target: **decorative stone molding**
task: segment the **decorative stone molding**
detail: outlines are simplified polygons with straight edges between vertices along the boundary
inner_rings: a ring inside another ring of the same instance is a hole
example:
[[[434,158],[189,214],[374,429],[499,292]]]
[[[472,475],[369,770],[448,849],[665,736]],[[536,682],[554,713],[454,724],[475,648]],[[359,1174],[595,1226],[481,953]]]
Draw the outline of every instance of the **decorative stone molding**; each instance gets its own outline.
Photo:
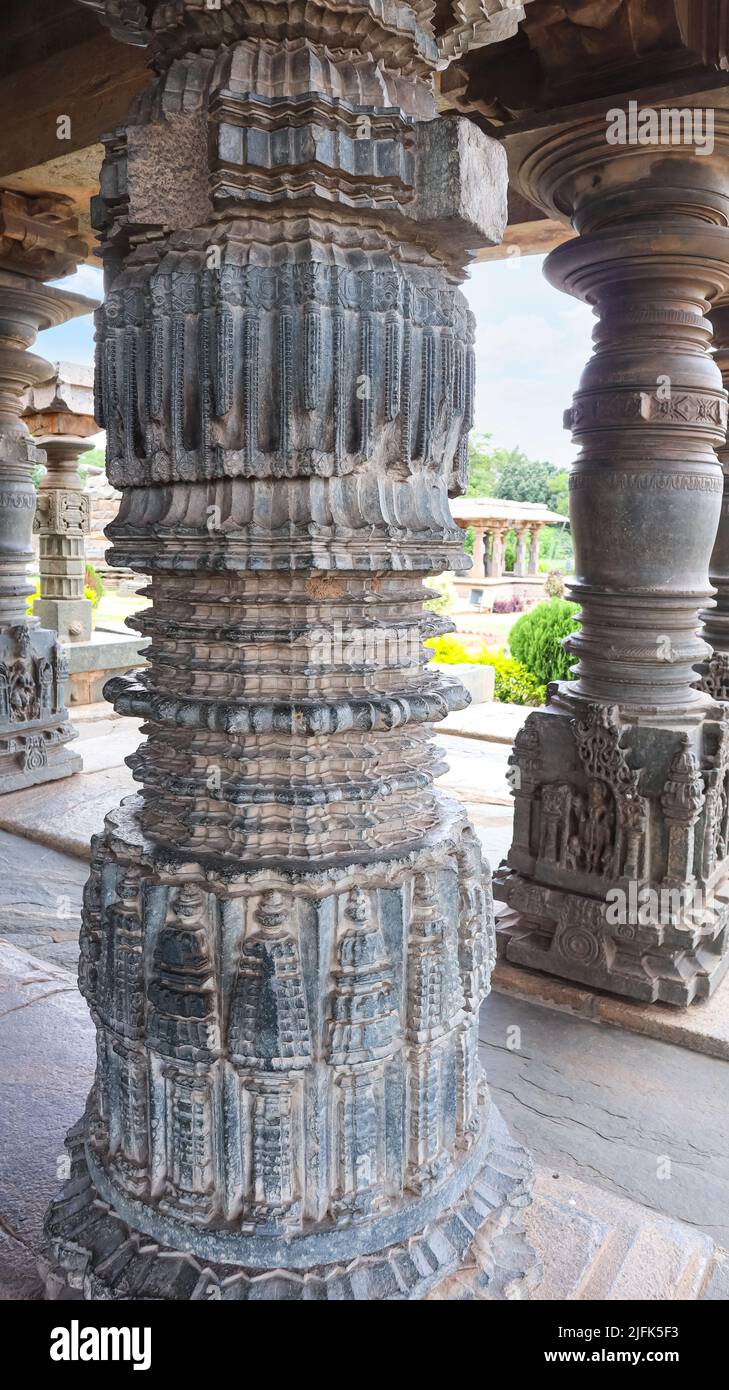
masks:
[[[107,429],[109,478],[124,491],[118,518],[109,526],[113,562],[149,575],[152,604],[138,619],[151,641],[146,670],[106,686],[117,710],[145,717],[147,738],[133,760],[140,793],[108,816],[85,895],[80,980],[98,1031],[99,1065],[84,1124],[70,1138],[75,1176],[93,1206],[72,1216],[68,1190],[49,1212],[44,1266],[50,1296],[128,1297],[141,1244],[156,1255],[146,1270],[157,1297],[426,1298],[462,1264],[475,1240],[485,1247],[484,1296],[505,1297],[493,1243],[528,1196],[522,1156],[485,1199],[504,1141],[478,1058],[478,1009],[488,989],[494,947],[492,910],[476,837],[461,811],[438,793],[431,723],[466,702],[457,682],[424,670],[423,639],[439,626],[423,610],[424,576],[467,565],[447,497],[463,489],[473,391],[472,322],[457,286],[472,249],[501,235],[505,213],[504,153],[473,128],[432,118],[435,42],[423,7],[361,3],[225,7],[217,14],[196,3],[103,6],[111,25],[148,40],[163,76],[109,141],[98,210],[109,290],[98,316],[98,417]],[[162,149],[182,188],[174,208],[152,220]],[[131,1261],[107,1260],[104,1249],[118,1233]],[[89,1227],[103,1208],[105,1235],[98,1245]],[[524,1263],[509,1276],[510,1297],[520,1292]]]
[[[636,998],[686,1004],[712,992],[728,965],[729,884],[725,707],[697,688],[697,665],[710,654],[698,631],[699,605],[712,603],[708,567],[722,503],[722,471],[715,452],[726,440],[726,392],[711,347],[710,305],[726,294],[729,281],[729,116],[717,109],[713,153],[701,160],[683,146],[609,146],[603,118],[589,117],[548,134],[533,132],[517,174],[521,190],[546,210],[571,219],[580,236],[551,252],[546,268],[549,281],[591,303],[596,313],[595,348],[566,419],[581,450],[570,479],[570,512],[576,556],[571,594],[580,604],[579,627],[565,644],[575,657],[574,680],[550,686],[548,710],[530,717],[536,746],[527,787],[514,788],[521,809],[509,858],[497,875],[497,893],[514,909],[504,921],[502,945],[508,959]],[[631,906],[631,890],[654,892],[658,910],[646,919]],[[669,902],[660,893],[666,886],[677,893]]]
[[[23,393],[51,376],[52,366],[27,351],[39,332],[93,308],[91,301],[42,284],[44,277],[64,276],[74,265],[73,257],[82,249],[64,198],[29,198],[0,189],[0,791],[8,791],[68,775],[81,768],[81,759],[64,748],[73,736],[64,704],[65,663],[55,632],[38,627],[38,617],[28,618],[25,610],[34,585],[27,578],[27,566],[33,559],[31,540],[36,498],[31,469],[45,460],[45,454],[36,447],[21,416]]]

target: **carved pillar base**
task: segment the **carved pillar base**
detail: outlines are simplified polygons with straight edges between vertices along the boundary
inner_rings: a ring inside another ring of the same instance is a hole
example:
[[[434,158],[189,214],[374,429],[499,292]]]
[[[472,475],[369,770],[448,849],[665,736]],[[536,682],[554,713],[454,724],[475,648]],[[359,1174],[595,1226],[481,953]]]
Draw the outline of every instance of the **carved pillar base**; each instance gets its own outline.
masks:
[[[624,721],[618,708],[583,701],[562,684],[551,692],[556,704],[530,715],[517,739],[511,760],[515,805],[514,839],[506,862],[495,875],[495,893],[513,910],[499,918],[499,952],[513,962],[637,999],[685,1005],[710,995],[729,966],[729,879],[727,875],[727,777],[729,770],[729,727],[723,706],[713,706],[704,721],[684,731]]]
[[[417,849],[389,859],[309,873],[235,870],[217,880],[201,862],[179,862],[171,885],[168,860],[139,831],[139,805],[133,798],[108,818],[106,835],[94,843],[92,880],[87,891],[80,982],[98,1027],[99,1072],[85,1116],[68,1137],[72,1174],[47,1216],[42,1266],[49,1297],[211,1299],[424,1299],[467,1267],[476,1298],[521,1297],[538,1271],[533,1254],[519,1236],[521,1210],[529,1201],[531,1162],[491,1105],[478,1058],[478,1006],[494,958],[491,895],[485,897],[477,843],[459,808],[442,801],[440,828]],[[145,1022],[140,983],[145,955],[155,963]],[[334,989],[320,1013],[315,1004],[324,961]],[[212,991],[216,967],[225,983],[223,999]],[[400,1021],[404,1011],[411,1021],[403,1046]]]
[[[576,657],[575,680],[552,686],[548,710],[530,715],[516,743],[512,765],[516,810],[513,846],[497,877],[497,893],[512,909],[501,930],[502,952],[512,961],[641,1000],[686,1005],[711,993],[729,965],[729,710],[698,689],[697,665],[709,652],[698,634],[700,607],[711,604],[709,562],[722,504],[722,471],[715,452],[725,441],[726,395],[711,347],[710,305],[725,293],[729,276],[729,119],[721,113],[714,153],[704,161],[680,144],[656,149],[606,146],[604,118],[593,116],[535,140],[518,173],[523,190],[543,207],[570,216],[579,236],[554,251],[545,263],[550,282],[589,303],[596,313],[595,347],[565,420],[581,450],[570,476],[570,513],[575,544],[575,575],[568,588],[581,607],[579,628],[566,644]]]

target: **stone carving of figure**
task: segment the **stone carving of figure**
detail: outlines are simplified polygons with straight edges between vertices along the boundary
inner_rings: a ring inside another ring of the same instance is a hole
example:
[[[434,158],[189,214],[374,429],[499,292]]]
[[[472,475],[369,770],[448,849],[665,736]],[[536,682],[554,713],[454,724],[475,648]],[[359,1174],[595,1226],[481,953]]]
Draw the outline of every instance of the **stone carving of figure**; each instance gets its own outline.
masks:
[[[614,813],[610,803],[608,789],[602,782],[594,780],[590,783],[588,795],[586,857],[586,867],[588,872],[603,873],[609,870],[612,856],[612,848]]]

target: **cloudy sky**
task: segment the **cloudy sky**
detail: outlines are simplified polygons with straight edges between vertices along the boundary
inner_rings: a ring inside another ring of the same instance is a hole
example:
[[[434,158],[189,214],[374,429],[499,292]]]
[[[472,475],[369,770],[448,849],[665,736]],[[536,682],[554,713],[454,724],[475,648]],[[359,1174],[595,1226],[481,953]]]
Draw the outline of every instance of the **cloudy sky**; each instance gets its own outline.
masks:
[[[492,435],[492,444],[509,448],[519,445],[529,456],[566,466],[575,454],[561,419],[591,348],[590,336],[593,319],[587,307],[551,287],[542,276],[542,257],[522,256],[475,266],[464,288],[477,320],[475,429]],[[38,335],[37,351],[51,361],[63,360],[85,363],[93,362],[93,325],[88,317]],[[61,283],[64,288],[100,298],[101,272],[87,265]]]

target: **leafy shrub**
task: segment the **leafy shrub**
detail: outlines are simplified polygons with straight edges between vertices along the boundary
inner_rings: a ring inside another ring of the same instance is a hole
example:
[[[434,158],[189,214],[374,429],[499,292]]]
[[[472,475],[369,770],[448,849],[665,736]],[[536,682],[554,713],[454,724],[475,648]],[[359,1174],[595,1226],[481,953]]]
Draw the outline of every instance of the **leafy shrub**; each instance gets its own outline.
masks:
[[[96,607],[104,592],[104,583],[101,575],[94,565],[87,561],[85,565],[84,584],[84,593],[86,598],[91,600],[92,604]]]
[[[33,617],[33,607],[36,599],[40,599],[40,582],[38,579],[34,592],[27,597],[26,606],[26,614]]]
[[[450,633],[427,640],[425,646],[433,650],[433,659],[437,662],[443,664],[461,664],[468,663],[475,664],[476,660],[460,640],[454,634]]]
[[[545,591],[549,598],[563,598],[565,587],[564,576],[560,570],[554,570],[549,572],[545,581]]]
[[[478,654],[472,655],[456,635],[447,635],[427,640],[425,645],[433,650],[433,659],[442,664],[480,664],[492,666],[495,672],[494,696],[497,701],[518,704],[540,705],[544,703],[546,693],[545,688],[517,661],[502,652],[491,652],[483,646]]]
[[[493,604],[492,613],[506,614],[523,611],[524,605],[523,599],[517,595],[513,595],[507,598],[495,599]]]
[[[546,688],[544,684],[540,684],[528,670],[516,660],[507,656],[503,652],[493,653],[483,649],[478,663],[494,667],[495,676],[494,696],[497,701],[521,705],[544,705],[546,697]]]
[[[552,598],[547,602],[541,603],[518,619],[509,634],[509,646],[512,656],[519,662],[541,683],[568,678],[573,659],[562,647],[562,640],[575,630],[578,605],[564,599]]]

